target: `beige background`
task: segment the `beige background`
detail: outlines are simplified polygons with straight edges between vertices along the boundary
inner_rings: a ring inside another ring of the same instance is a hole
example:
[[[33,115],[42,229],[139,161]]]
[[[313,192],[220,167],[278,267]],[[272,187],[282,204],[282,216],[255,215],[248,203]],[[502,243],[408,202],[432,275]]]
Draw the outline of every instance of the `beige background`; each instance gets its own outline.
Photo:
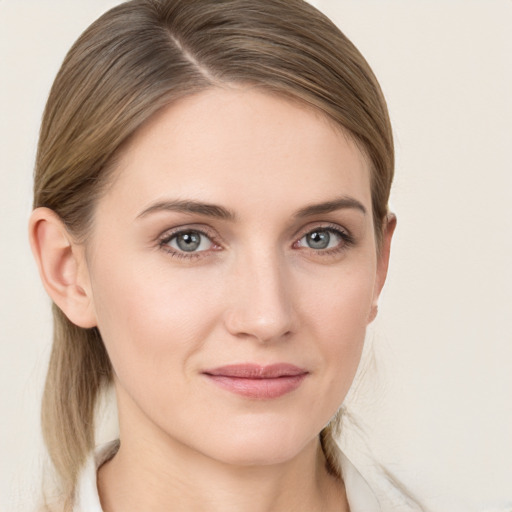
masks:
[[[379,319],[370,332],[376,358],[375,376],[361,388],[353,408],[368,435],[365,450],[387,465],[433,512],[512,511],[512,112],[512,1],[508,0],[319,0],[313,3],[329,14],[362,51],[378,75],[388,100],[395,131],[398,159],[392,206],[400,218],[388,284],[382,301]],[[0,0],[0,459],[0,511],[13,511],[32,496],[40,465],[39,401],[51,334],[49,303],[40,285],[27,243],[26,226],[31,204],[31,175],[39,120],[49,87],[67,48],[93,19],[118,1],[96,0]],[[364,447],[357,435],[348,447],[356,459]]]

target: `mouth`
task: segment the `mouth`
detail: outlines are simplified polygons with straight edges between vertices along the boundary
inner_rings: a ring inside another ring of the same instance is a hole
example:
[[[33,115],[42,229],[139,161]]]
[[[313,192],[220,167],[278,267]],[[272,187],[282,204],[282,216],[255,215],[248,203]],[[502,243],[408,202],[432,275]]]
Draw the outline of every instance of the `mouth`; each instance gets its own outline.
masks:
[[[276,398],[288,394],[299,387],[310,372],[306,370],[287,363],[279,363],[271,365],[263,366],[252,364],[243,364],[229,365],[207,370],[202,372],[211,382],[228,391],[245,397],[262,400]]]

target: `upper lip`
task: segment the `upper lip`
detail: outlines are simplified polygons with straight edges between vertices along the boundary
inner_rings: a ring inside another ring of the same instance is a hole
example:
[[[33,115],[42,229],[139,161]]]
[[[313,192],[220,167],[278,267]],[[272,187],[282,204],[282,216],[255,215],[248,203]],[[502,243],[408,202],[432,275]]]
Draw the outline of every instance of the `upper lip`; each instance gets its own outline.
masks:
[[[307,370],[288,363],[279,363],[267,365],[261,365],[248,363],[242,364],[234,364],[222,366],[206,370],[202,372],[207,375],[214,376],[221,376],[235,378],[258,379],[270,379],[274,378],[295,376],[307,374]]]

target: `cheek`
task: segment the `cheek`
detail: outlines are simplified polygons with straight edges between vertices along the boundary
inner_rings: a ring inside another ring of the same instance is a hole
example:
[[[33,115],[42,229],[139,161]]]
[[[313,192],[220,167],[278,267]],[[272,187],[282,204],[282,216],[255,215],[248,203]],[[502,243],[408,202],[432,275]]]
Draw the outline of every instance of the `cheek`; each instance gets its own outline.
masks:
[[[376,273],[374,264],[371,260],[339,271],[331,272],[320,278],[313,278],[308,291],[301,292],[307,299],[302,306],[304,310],[304,315],[317,320],[316,324],[319,329],[330,331],[333,337],[342,336],[350,339],[349,332],[364,331],[367,325],[373,300]]]
[[[321,348],[326,370],[324,377],[329,381],[327,385],[334,395],[344,397],[350,386],[358,366],[362,351],[370,312],[373,300],[375,272],[372,264],[359,267],[343,274],[338,278],[329,280],[318,292],[312,295],[310,302],[307,306],[313,338],[317,339]]]
[[[164,374],[169,376],[171,367],[176,371],[181,371],[183,361],[187,361],[201,346],[218,315],[214,305],[218,303],[211,298],[209,288],[203,285],[204,280],[186,273],[170,273],[168,269],[149,268],[140,262],[119,259],[119,261],[97,262],[94,269],[94,302],[98,321],[98,325],[118,379],[147,379],[148,375]]]

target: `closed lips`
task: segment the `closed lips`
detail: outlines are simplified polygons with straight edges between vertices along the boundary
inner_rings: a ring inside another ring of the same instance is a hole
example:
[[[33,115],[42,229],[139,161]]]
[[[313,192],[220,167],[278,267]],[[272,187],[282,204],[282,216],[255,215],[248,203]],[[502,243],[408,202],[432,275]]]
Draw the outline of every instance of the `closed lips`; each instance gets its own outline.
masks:
[[[277,364],[263,366],[252,364],[228,365],[205,371],[203,373],[207,375],[216,376],[222,376],[235,378],[258,379],[270,379],[302,375],[308,373],[307,371],[294,365],[283,363],[279,363]]]
[[[232,393],[248,398],[266,400],[280,397],[293,391],[299,387],[309,372],[294,365],[282,363],[272,365],[262,366],[252,364],[230,365],[220,367],[210,370],[204,371],[203,374],[219,387]]]

